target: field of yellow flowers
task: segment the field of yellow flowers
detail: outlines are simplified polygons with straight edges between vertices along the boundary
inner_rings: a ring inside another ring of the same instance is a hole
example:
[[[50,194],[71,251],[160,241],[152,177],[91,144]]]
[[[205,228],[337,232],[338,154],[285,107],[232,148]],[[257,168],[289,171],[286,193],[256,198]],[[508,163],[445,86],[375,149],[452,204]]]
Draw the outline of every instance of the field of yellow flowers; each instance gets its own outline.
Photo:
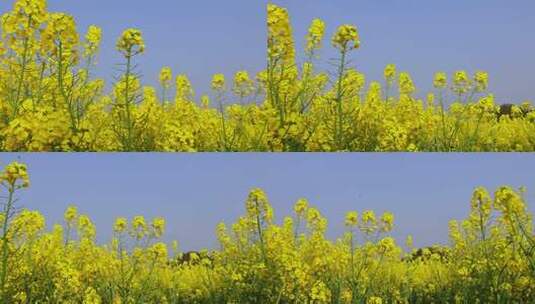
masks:
[[[113,238],[109,243],[100,244],[95,241],[96,229],[89,217],[79,213],[73,205],[64,212],[64,222],[46,229],[45,218],[38,212],[18,208],[17,194],[31,185],[26,165],[15,162],[6,166],[0,174],[4,207],[0,217],[0,296],[3,303],[375,303],[532,303],[535,298],[535,238],[532,219],[523,197],[524,189],[516,190],[506,186],[500,187],[491,195],[483,188],[476,188],[471,199],[468,218],[460,222],[451,221],[449,227],[450,245],[414,248],[411,236],[402,245],[390,236],[394,223],[394,215],[387,212],[378,216],[372,211],[348,212],[345,219],[346,233],[334,241],[326,238],[327,220],[304,198],[295,203],[293,215],[285,217],[278,225],[266,194],[260,189],[252,189],[245,201],[245,212],[230,228],[221,223],[216,229],[220,247],[211,251],[181,253],[176,242],[169,247],[160,240],[165,231],[165,220],[159,217],[148,221],[141,215],[130,219],[118,217],[113,226]]]
[[[146,51],[142,33],[139,29],[126,29],[115,45],[123,58],[121,75],[107,93],[104,80],[93,77],[102,33],[98,26],[90,26],[84,35],[80,35],[73,17],[65,13],[48,12],[46,0],[15,0],[12,10],[3,14],[1,20],[0,63],[0,149],[4,151],[535,151],[535,113],[529,103],[500,106],[487,90],[489,76],[483,71],[472,76],[458,70],[449,81],[446,74],[438,72],[434,80],[435,91],[422,100],[414,96],[415,87],[408,72],[396,72],[396,65],[388,65],[384,71],[384,79],[367,83],[364,75],[353,68],[349,63],[361,44],[357,28],[352,25],[342,25],[331,39],[331,47],[338,49],[337,67],[331,71],[318,71],[315,67],[317,52],[323,45],[325,24],[319,19],[313,20],[306,38],[306,51],[302,60],[297,60],[288,11],[270,3],[267,8],[267,68],[252,77],[247,71],[238,71],[229,82],[222,73],[213,75],[211,95],[196,97],[187,75],[174,75],[169,67],[161,68],[159,87],[143,86],[136,60]]]

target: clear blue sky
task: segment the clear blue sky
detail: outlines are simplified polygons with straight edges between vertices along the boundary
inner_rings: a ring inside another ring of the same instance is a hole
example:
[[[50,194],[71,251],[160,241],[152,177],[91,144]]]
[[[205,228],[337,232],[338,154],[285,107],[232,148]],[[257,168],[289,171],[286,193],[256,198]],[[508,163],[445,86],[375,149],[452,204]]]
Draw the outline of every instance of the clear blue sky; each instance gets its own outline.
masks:
[[[504,1],[500,0],[476,0],[472,1],[458,0],[439,1],[419,0],[361,0],[309,0],[305,1],[273,0],[272,2],[288,8],[294,25],[294,35],[299,41],[301,51],[308,26],[313,18],[322,18],[327,24],[327,36],[325,51],[321,53],[324,62],[336,55],[330,44],[330,37],[339,25],[347,23],[356,25],[360,31],[362,47],[351,56],[355,66],[366,74],[370,80],[382,79],[382,70],[387,63],[396,63],[399,70],[411,72],[421,96],[432,87],[432,79],[435,72],[440,70],[450,73],[459,69],[465,69],[471,72],[480,69],[489,71],[491,89],[501,101],[522,101],[528,99],[535,102],[535,41],[529,33],[535,32],[535,0]]]
[[[441,70],[449,72],[459,69],[466,69],[472,72],[478,69],[488,70],[491,77],[491,88],[501,102],[530,100],[535,101],[535,42],[530,33],[535,31],[535,2],[531,0],[504,1],[500,0],[481,0],[469,1],[459,0],[439,1],[361,0],[310,0],[304,1],[274,0],[273,2],[289,8],[298,41],[303,42],[309,22],[316,17],[323,18],[327,24],[328,37],[342,22],[358,25],[362,38],[362,48],[353,55],[355,65],[372,80],[382,79],[382,68],[389,63],[396,63],[400,69],[411,72],[422,96],[430,89],[434,72]],[[147,53],[138,59],[145,78],[145,83],[155,84],[159,69],[164,65],[170,65],[177,72],[189,74],[199,94],[208,90],[212,74],[220,72],[230,76],[239,69],[245,69],[253,73],[265,69],[266,19],[266,0],[241,0],[227,1],[205,0],[187,1],[163,0],[148,2],[144,0],[106,0],[80,1],[48,0],[51,10],[69,12],[75,16],[81,30],[93,23],[104,28],[104,38],[98,74],[110,80],[115,64],[120,61],[114,48],[116,39],[125,28],[138,27],[143,31],[147,45]],[[327,39],[322,63],[335,55]],[[11,7],[13,0],[0,2],[1,13]]]
[[[371,209],[381,212],[388,210],[396,215],[394,236],[404,240],[407,234],[414,234],[415,245],[427,245],[447,241],[447,224],[450,219],[462,219],[466,217],[473,188],[480,185],[488,187],[492,193],[498,185],[526,186],[528,202],[533,210],[535,198],[535,154],[358,154],[157,154],[16,154],[2,153],[0,157],[1,166],[18,159],[28,164],[32,186],[20,194],[20,206],[41,211],[47,218],[49,224],[62,221],[64,209],[74,202],[81,212],[89,215],[97,225],[100,242],[110,239],[113,220],[120,215],[130,217],[141,214],[149,217],[164,216],[168,223],[165,241],[178,240],[186,250],[217,246],[214,229],[220,221],[231,223],[244,212],[244,202],[250,189],[257,186],[264,189],[274,207],[277,219],[290,214],[294,203],[299,197],[305,197],[329,219],[329,237],[334,238],[342,234],[344,216],[347,211]]]
[[[121,60],[115,48],[116,41],[124,29],[132,27],[139,28],[142,32],[147,46],[146,53],[138,57],[137,61],[147,84],[156,84],[160,68],[165,65],[171,66],[175,73],[187,73],[197,90],[197,96],[208,91],[212,75],[216,73],[224,73],[230,78],[237,70],[246,69],[253,75],[266,68],[266,9],[263,1],[238,0],[228,1],[204,0],[187,1],[165,0],[150,1],[142,0],[102,0],[82,1],[48,0],[49,10],[66,12],[75,16],[80,31],[84,33],[89,25],[94,24],[103,28],[103,44],[97,68],[97,75],[110,80]],[[0,2],[0,13],[12,8],[12,0],[5,0]]]

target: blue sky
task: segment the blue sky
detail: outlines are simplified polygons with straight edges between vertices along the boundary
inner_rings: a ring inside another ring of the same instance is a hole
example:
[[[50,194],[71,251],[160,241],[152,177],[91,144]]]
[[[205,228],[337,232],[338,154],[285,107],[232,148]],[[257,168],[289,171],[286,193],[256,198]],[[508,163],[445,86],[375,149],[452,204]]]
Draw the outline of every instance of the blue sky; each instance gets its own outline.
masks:
[[[421,97],[432,88],[432,79],[435,72],[440,70],[450,73],[459,69],[465,69],[471,72],[479,69],[489,71],[491,90],[501,102],[510,101],[535,100],[535,92],[532,88],[535,81],[535,40],[528,38],[530,32],[535,32],[535,19],[533,15],[535,8],[535,2],[531,0],[506,1],[498,0],[483,0],[467,1],[459,0],[437,1],[411,0],[406,1],[394,0],[364,0],[360,1],[348,0],[309,0],[305,1],[273,0],[272,2],[288,8],[294,28],[294,35],[299,42],[298,46],[301,54],[307,29],[313,18],[322,18],[326,23],[326,38],[321,63],[325,66],[325,62],[337,56],[330,44],[330,37],[339,25],[347,23],[356,25],[360,32],[362,45],[351,57],[355,66],[366,74],[369,80],[381,80],[384,66],[389,63],[396,63],[399,70],[411,72]]]
[[[116,74],[116,64],[123,62],[115,48],[116,41],[124,29],[132,27],[138,28],[142,31],[147,48],[146,53],[137,57],[137,62],[146,84],[156,84],[161,67],[167,65],[172,67],[175,73],[184,73],[189,76],[199,96],[208,91],[212,75],[216,73],[224,73],[230,78],[237,70],[246,69],[253,75],[266,67],[265,53],[266,45],[266,8],[262,1],[239,0],[227,1],[203,0],[187,1],[165,0],[152,1],[140,0],[102,0],[82,1],[48,0],[49,11],[67,12],[75,16],[79,30],[84,33],[89,25],[94,24],[103,28],[103,42],[96,72],[100,76],[111,81],[111,75]],[[0,2],[0,13],[10,9],[14,0]]]
[[[346,211],[372,208],[379,212],[390,210],[397,216],[397,226],[394,235],[402,238],[413,233],[417,246],[447,241],[447,220],[466,216],[472,189],[480,184],[492,188],[504,184],[527,186],[530,205],[535,199],[535,155],[529,154],[192,154],[0,154],[0,163],[5,164],[19,157],[30,165],[32,187],[20,195],[25,207],[41,210],[51,222],[60,222],[64,208],[73,203],[95,220],[102,241],[109,237],[113,220],[118,216],[165,216],[168,220],[167,240],[178,239],[187,250],[215,246],[214,227],[220,221],[230,222],[243,213],[243,203],[250,188],[258,186],[265,189],[280,218],[289,213],[294,202],[300,197],[306,197],[329,218],[331,238],[343,232],[343,218]],[[532,87],[535,82],[535,41],[527,34],[535,30],[535,2],[528,0],[519,0],[512,3],[497,0],[481,1],[395,1],[309,0],[305,1],[273,0],[289,8],[300,51],[310,21],[317,16],[326,21],[328,39],[339,24],[348,23],[358,25],[363,47],[352,55],[353,62],[370,80],[381,79],[383,67],[388,63],[396,63],[399,69],[411,72],[421,93],[430,88],[434,72],[440,70],[451,72],[458,69],[485,69],[491,74],[491,88],[499,99],[517,101],[535,98]],[[110,79],[120,58],[115,49],[115,40],[126,27],[137,27],[143,31],[148,51],[138,59],[146,83],[155,84],[159,68],[169,64],[176,73],[187,73],[199,94],[207,91],[212,74],[224,73],[229,77],[240,68],[256,73],[265,67],[265,1],[236,0],[232,1],[199,0],[195,1],[164,0],[149,2],[140,0],[86,1],[48,0],[51,11],[67,11],[75,16],[81,30],[94,23],[104,29],[103,45],[96,74]],[[320,63],[325,67],[327,59],[336,56],[327,39]],[[6,11],[13,1],[1,1],[0,12]]]
[[[81,212],[89,215],[96,224],[100,242],[110,240],[112,223],[116,217],[142,215],[149,217],[164,216],[168,223],[165,241],[178,240],[184,250],[216,247],[214,228],[221,221],[231,223],[244,212],[244,202],[251,187],[260,187],[265,190],[274,208],[278,220],[291,213],[294,202],[301,197],[306,198],[329,219],[328,235],[333,239],[344,232],[343,220],[346,211],[372,209],[378,212],[391,211],[396,217],[394,236],[403,240],[409,234],[413,234],[416,245],[428,245],[447,241],[447,224],[450,219],[462,219],[466,217],[473,188],[481,185],[493,192],[498,185],[526,186],[528,203],[533,211],[535,196],[535,154],[381,154],[352,153],[348,154],[179,154],[16,154],[2,153],[0,159],[1,166],[18,159],[28,164],[32,186],[20,194],[20,206],[41,211],[46,217],[49,224],[60,222],[65,208],[70,204],[76,204]]]
[[[430,89],[434,72],[441,70],[449,73],[459,69],[466,69],[472,72],[479,69],[489,71],[491,78],[491,89],[501,102],[531,100],[535,101],[535,92],[532,88],[535,81],[535,40],[528,34],[535,31],[535,2],[531,0],[504,1],[500,0],[472,1],[376,0],[309,0],[305,1],[271,0],[289,9],[300,49],[309,24],[317,16],[327,22],[327,39],[321,63],[326,66],[325,62],[336,55],[328,40],[339,24],[348,23],[357,25],[362,37],[362,47],[352,58],[357,68],[367,74],[369,80],[381,80],[383,67],[389,63],[396,63],[399,69],[411,72],[422,97]],[[48,0],[51,10],[68,12],[76,16],[80,30],[93,23],[104,28],[104,40],[97,73],[109,80],[120,58],[114,48],[116,39],[125,28],[136,27],[143,31],[148,51],[138,59],[146,83],[155,84],[159,68],[168,64],[177,72],[189,75],[199,95],[208,91],[211,77],[214,73],[223,73],[230,77],[236,70],[245,69],[255,73],[265,68],[266,16],[265,0],[241,0],[227,1],[205,0],[187,1],[163,0],[148,2],[144,0],[82,1]],[[13,0],[0,2],[0,12],[6,11],[13,4]]]

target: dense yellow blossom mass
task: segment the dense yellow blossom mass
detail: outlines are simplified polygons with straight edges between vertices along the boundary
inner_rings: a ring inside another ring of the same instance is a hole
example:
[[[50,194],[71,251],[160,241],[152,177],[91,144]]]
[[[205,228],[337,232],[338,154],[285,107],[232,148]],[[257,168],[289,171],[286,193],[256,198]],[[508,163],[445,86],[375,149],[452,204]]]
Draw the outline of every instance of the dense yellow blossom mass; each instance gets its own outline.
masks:
[[[388,212],[378,216],[371,210],[348,212],[345,218],[346,232],[335,241],[326,237],[327,221],[306,199],[300,199],[295,203],[294,214],[277,221],[266,193],[260,188],[253,188],[245,200],[245,212],[229,228],[221,222],[216,229],[219,246],[213,251],[181,252],[176,241],[169,246],[161,240],[165,230],[166,221],[159,217],[150,220],[140,215],[129,219],[122,217],[116,219],[111,240],[105,243],[96,242],[96,228],[90,218],[71,206],[65,211],[63,222],[47,227],[44,217],[38,212],[19,208],[16,195],[30,184],[26,165],[12,162],[1,173],[3,210],[0,214],[2,225],[0,244],[0,297],[4,303],[310,303],[528,303],[535,298],[535,238],[532,215],[527,210],[523,188],[499,187],[492,196],[482,187],[475,188],[469,207],[469,216],[461,222],[451,221],[449,225],[449,245],[414,248],[412,237],[408,237],[405,247],[389,235],[394,225],[394,215]]]
[[[441,71],[435,75],[433,92],[419,92],[408,72],[397,70],[393,63],[385,67],[383,80],[371,81],[353,67],[352,61],[358,63],[361,43],[358,28],[350,24],[341,25],[330,39],[331,45],[324,43],[327,25],[320,19],[313,19],[306,37],[303,59],[298,58],[288,10],[273,4],[267,6],[267,61],[265,70],[251,76],[248,71],[239,70],[230,78],[216,72],[213,78],[211,95],[196,94],[186,74],[174,74],[170,67],[163,67],[158,76],[159,88],[144,86],[140,80],[141,68],[135,62],[146,50],[142,31],[134,28],[126,29],[117,40],[116,49],[122,56],[121,73],[111,85],[93,76],[103,34],[99,27],[91,24],[84,35],[79,34],[75,19],[68,14],[48,12],[46,0],[15,0],[13,9],[1,16],[0,67],[0,150],[7,151],[330,151],[535,151],[535,112],[529,103],[500,105],[488,90],[488,74],[478,70],[473,76],[465,71],[457,71],[450,77]],[[332,70],[321,71],[316,68],[320,49],[325,46],[333,47],[339,53]],[[417,95],[427,96],[424,101]]]

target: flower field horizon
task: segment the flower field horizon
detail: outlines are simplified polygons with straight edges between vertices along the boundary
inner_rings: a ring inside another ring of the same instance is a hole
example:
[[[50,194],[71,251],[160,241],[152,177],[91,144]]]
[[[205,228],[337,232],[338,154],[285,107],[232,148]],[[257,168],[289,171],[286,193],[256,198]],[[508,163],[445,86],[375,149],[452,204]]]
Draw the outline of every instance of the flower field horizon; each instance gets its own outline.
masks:
[[[48,12],[46,0],[14,0],[13,9],[2,16],[2,41],[0,45],[0,149],[4,151],[140,151],[190,152],[253,152],[412,151],[467,151],[535,151],[535,112],[530,102],[518,100],[518,104],[499,103],[488,89],[488,73],[480,70],[471,75],[461,69],[450,76],[438,71],[433,80],[435,89],[424,99],[415,97],[415,86],[409,73],[398,70],[393,63],[384,68],[384,80],[368,82],[364,74],[355,69],[353,62],[361,43],[357,26],[347,24],[340,27],[330,40],[330,46],[337,50],[338,57],[332,60],[332,70],[317,70],[318,50],[326,47],[325,24],[321,19],[313,19],[306,40],[305,54],[298,56],[295,49],[289,12],[281,6],[267,4],[267,40],[266,69],[253,76],[246,70],[237,71],[230,82],[225,75],[214,72],[210,95],[197,96],[186,74],[175,75],[170,67],[161,67],[159,87],[142,85],[143,66],[137,66],[137,60],[151,45],[145,45],[142,29],[126,29],[117,41],[116,48],[122,58],[120,74],[114,82],[108,84],[93,75],[103,33],[97,25],[90,26],[84,35],[80,35],[74,18],[66,13]]]
[[[378,215],[373,210],[347,211],[344,221],[346,232],[334,241],[326,237],[327,221],[320,210],[302,198],[295,203],[292,215],[284,217],[281,224],[275,224],[274,211],[266,194],[259,188],[251,189],[245,201],[245,213],[229,226],[221,223],[215,229],[219,245],[217,249],[194,252],[181,252],[179,242],[165,243],[160,239],[166,231],[166,220],[160,216],[149,221],[140,215],[129,219],[120,216],[114,221],[112,241],[101,244],[96,243],[96,227],[87,215],[80,214],[74,205],[65,210],[63,223],[53,225],[48,231],[44,216],[37,211],[18,208],[17,194],[30,186],[30,176],[25,164],[14,162],[5,167],[0,175],[4,205],[2,216],[0,295],[5,303],[427,303],[528,303],[535,295],[535,239],[533,233],[533,215],[528,211],[524,197],[525,189],[501,186],[491,195],[483,186],[474,189],[465,220],[449,222],[449,244],[416,248],[410,235],[406,240],[396,240],[390,234],[394,227],[395,215],[389,212]]]

